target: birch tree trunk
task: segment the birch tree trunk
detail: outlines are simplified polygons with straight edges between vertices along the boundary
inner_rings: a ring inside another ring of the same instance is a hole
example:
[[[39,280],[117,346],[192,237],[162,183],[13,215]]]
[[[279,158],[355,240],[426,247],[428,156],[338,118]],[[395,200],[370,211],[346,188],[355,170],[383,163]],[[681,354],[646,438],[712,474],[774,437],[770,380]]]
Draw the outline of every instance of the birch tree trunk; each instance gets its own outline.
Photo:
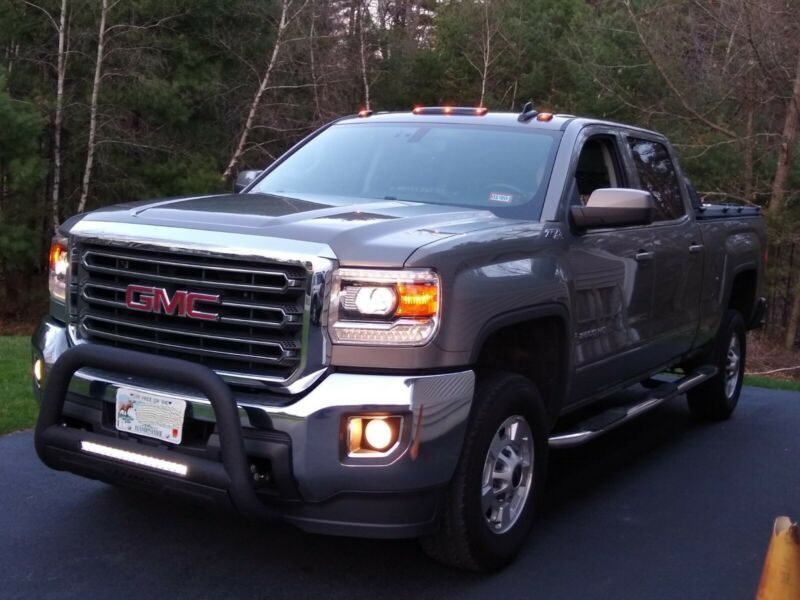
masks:
[[[87,157],[83,176],[81,192],[77,212],[83,212],[87,201],[93,165],[96,142],[98,96],[102,79],[102,68],[105,55],[105,48],[106,24],[108,9],[108,0],[101,0],[101,7],[96,60],[90,106],[90,115],[89,132],[87,144]]]
[[[365,109],[370,111],[370,86],[367,65],[364,32],[364,16],[363,12],[364,8],[364,4],[362,0],[359,0],[358,11],[357,10],[359,38],[359,46],[361,69],[362,78],[364,90],[365,104]]]
[[[785,204],[785,190],[790,168],[792,152],[796,143],[798,123],[798,111],[800,107],[800,53],[798,53],[798,59],[793,87],[792,95],[788,103],[777,164],[772,186],[769,211],[772,216],[777,216],[783,211]]]
[[[57,86],[55,108],[53,140],[53,177],[51,198],[52,202],[52,223],[54,230],[58,227],[60,220],[60,197],[61,175],[61,137],[63,122],[63,102],[67,57],[67,31],[66,27],[67,9],[67,0],[62,0],[59,24],[57,29],[58,35],[57,78]]]
[[[262,97],[269,85],[280,51],[288,21],[287,16],[290,0],[283,0],[281,4],[281,13],[277,29],[275,43],[263,77],[251,103],[246,121],[235,149],[223,174],[223,179],[230,179],[243,154],[261,102]]]
[[[484,29],[483,52],[483,61],[481,73],[481,92],[478,106],[483,107],[484,103],[488,76],[489,68],[491,60],[491,45],[493,33],[490,29],[489,16],[489,7],[487,2],[484,6]]]
[[[313,96],[314,100],[315,110],[314,118],[316,122],[320,120],[322,112],[319,94],[319,88],[316,64],[315,46],[316,44],[316,22],[317,16],[316,11],[316,7],[314,4],[312,11],[309,38],[309,48],[310,66]]]

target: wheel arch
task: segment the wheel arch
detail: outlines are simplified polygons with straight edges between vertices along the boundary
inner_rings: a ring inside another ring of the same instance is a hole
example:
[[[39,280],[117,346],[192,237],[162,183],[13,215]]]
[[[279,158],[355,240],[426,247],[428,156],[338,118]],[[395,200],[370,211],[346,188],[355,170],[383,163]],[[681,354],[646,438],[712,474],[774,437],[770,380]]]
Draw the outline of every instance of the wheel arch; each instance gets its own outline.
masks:
[[[758,274],[756,265],[744,265],[735,272],[727,295],[727,301],[724,305],[729,309],[733,309],[738,311],[742,316],[747,328],[750,328],[756,311],[758,294]]]
[[[567,308],[559,303],[517,310],[499,315],[487,322],[480,332],[473,350],[472,362],[476,369],[497,369],[519,374],[531,380],[537,387],[544,403],[549,422],[553,423],[559,414],[567,398],[571,360],[571,325]]]

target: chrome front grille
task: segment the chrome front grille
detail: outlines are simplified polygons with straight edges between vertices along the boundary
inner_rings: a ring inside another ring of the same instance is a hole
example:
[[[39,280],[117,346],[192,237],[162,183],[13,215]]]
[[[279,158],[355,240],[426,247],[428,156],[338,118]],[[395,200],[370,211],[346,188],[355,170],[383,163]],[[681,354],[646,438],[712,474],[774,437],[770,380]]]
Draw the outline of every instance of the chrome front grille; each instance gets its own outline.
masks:
[[[304,310],[308,274],[303,267],[243,258],[224,258],[171,251],[109,246],[97,244],[78,244],[75,248],[76,265],[74,316],[79,337],[94,342],[183,358],[204,364],[227,376],[255,379],[259,377],[288,379],[300,365]],[[142,312],[129,308],[126,303],[126,291],[129,285],[163,289],[171,299],[181,291],[219,296],[219,302],[200,307],[218,315],[214,320],[201,320],[164,312]]]

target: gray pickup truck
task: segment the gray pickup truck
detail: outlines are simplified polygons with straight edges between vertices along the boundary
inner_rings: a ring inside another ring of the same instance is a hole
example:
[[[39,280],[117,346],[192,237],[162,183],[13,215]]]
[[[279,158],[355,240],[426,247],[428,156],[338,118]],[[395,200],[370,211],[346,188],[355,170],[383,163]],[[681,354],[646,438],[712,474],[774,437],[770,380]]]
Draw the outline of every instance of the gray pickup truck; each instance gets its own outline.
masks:
[[[765,235],[758,208],[703,205],[683,176],[667,139],[652,131],[596,120],[539,112],[528,106],[520,115],[454,107],[419,108],[407,113],[364,113],[335,121],[304,139],[234,194],[120,204],[72,218],[61,227],[50,253],[51,310],[33,337],[34,389],[42,407],[34,436],[38,455],[48,466],[104,481],[231,507],[249,517],[283,519],[307,531],[353,536],[418,537],[427,553],[446,563],[478,571],[494,571],[510,561],[528,534],[543,490],[549,450],[582,444],[673,397],[686,394],[690,411],[700,419],[729,418],[741,393],[747,330],[759,326],[765,309],[761,291]]]

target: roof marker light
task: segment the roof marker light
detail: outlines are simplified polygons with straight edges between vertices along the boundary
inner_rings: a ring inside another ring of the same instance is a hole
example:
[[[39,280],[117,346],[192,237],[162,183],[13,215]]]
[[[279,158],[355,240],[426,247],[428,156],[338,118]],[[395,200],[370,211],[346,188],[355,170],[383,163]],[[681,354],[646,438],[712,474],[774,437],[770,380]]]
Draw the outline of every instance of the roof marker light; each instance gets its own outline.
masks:
[[[541,112],[536,115],[536,120],[542,122],[548,122],[552,120],[554,115],[552,114],[554,113],[545,112]]]
[[[369,109],[362,109],[357,112],[358,117],[363,118],[368,117],[373,114],[372,113],[373,111]]]

